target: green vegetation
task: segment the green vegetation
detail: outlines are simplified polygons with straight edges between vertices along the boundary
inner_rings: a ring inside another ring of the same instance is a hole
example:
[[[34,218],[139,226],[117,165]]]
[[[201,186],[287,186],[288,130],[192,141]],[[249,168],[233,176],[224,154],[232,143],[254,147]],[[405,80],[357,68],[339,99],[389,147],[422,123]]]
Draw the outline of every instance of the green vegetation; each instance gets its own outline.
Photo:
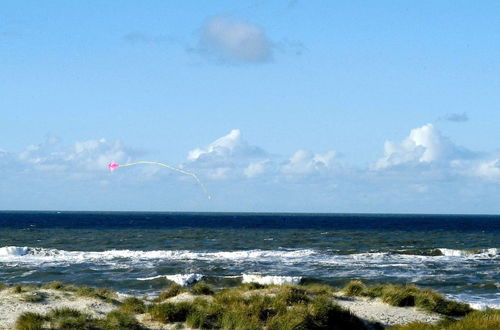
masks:
[[[164,303],[153,305],[148,311],[152,319],[156,321],[164,323],[177,322],[182,322],[186,321],[188,315],[192,312],[193,308],[193,304],[186,302],[181,302],[179,303]]]
[[[198,298],[191,302],[154,304],[149,310],[152,319],[163,323],[178,322],[186,322],[188,327],[207,329],[213,328],[230,329],[260,329],[265,328],[270,330],[301,329],[367,329],[362,321],[333,303],[328,295],[331,291],[323,287],[314,286],[309,291],[307,287],[289,285],[264,287],[245,284],[237,288],[222,290],[214,294],[212,298]],[[255,294],[248,294],[257,289],[261,290]]]
[[[358,281],[350,281],[343,289],[344,293],[349,296],[355,296],[380,297],[384,302],[394,306],[415,306],[419,308],[430,312],[434,312],[449,316],[463,316],[472,311],[468,304],[447,300],[440,294],[431,290],[424,290],[412,285],[395,285],[391,284],[377,285],[369,287]]]
[[[1,291],[8,288],[8,285],[2,282],[0,282],[0,291]]]
[[[437,324],[432,325],[432,324],[420,322],[415,322],[402,326],[395,326],[390,328],[390,330],[472,330],[470,329],[479,330],[495,330],[500,329],[500,310],[488,310],[486,311],[475,311],[468,314],[463,318],[457,321],[448,319]]]
[[[158,298],[157,297],[156,301],[159,302],[163,301],[167,299],[178,295],[184,291],[182,287],[178,284],[174,283],[166,290],[162,291]]]
[[[23,312],[17,319],[15,325],[15,329],[20,330],[41,330],[43,329],[43,325],[46,320],[46,317],[40,314],[31,312]]]
[[[12,289],[13,292],[17,294],[22,293],[23,291],[23,287],[20,285],[15,285]]]
[[[184,290],[177,284],[172,285],[156,299],[156,303],[148,307],[142,299],[131,297],[119,302],[115,293],[108,289],[86,287],[77,287],[57,282],[52,282],[42,287],[46,289],[61,290],[65,294],[96,298],[120,306],[101,319],[97,319],[88,314],[74,309],[64,308],[55,309],[44,315],[26,312],[19,316],[15,326],[17,330],[57,329],[68,330],[72,329],[105,330],[145,329],[135,318],[134,314],[148,313],[151,319],[163,323],[185,323],[188,327],[198,329],[265,329],[269,330],[332,329],[360,329],[377,328],[376,324],[367,324],[332,301],[333,288],[327,285],[312,283],[300,285],[263,285],[255,283],[247,283],[235,288],[222,289],[215,292],[207,283],[199,282],[191,288],[191,292],[197,296],[194,300],[175,303],[165,303],[164,300],[177,295]],[[466,316],[460,320],[449,318],[435,325],[417,322],[391,328],[395,330],[431,330],[500,329],[500,311],[496,310],[482,312],[472,311],[469,305],[447,300],[440,294],[434,291],[421,289],[412,285],[403,285],[383,284],[368,286],[360,281],[351,281],[342,289],[346,296],[378,297],[385,302],[394,306],[416,306],[421,309],[455,317]],[[44,299],[44,293],[36,291],[27,294],[31,286],[13,286],[11,291],[23,294],[21,299],[28,302],[38,302]]]
[[[126,312],[119,310],[114,310],[107,314],[106,318],[98,323],[98,326],[100,323],[100,328],[106,330],[139,330],[144,329],[131,313]]]
[[[46,317],[49,323],[51,329],[57,329],[66,330],[81,329],[88,330],[96,328],[96,320],[89,315],[81,312],[75,309],[64,307],[66,308],[62,308],[54,309],[48,313]]]
[[[118,304],[118,301],[116,300],[117,296],[112,290],[104,288],[97,288],[85,286],[81,286],[83,287],[79,287],[76,291],[76,295],[79,296],[85,297],[89,297],[102,300],[110,303],[117,304]]]
[[[210,295],[214,294],[214,292],[209,285],[203,282],[197,282],[191,289],[191,293],[195,295]]]
[[[46,316],[40,314],[27,312],[20,315],[16,322],[16,330],[39,330],[43,329],[72,330],[129,330],[140,330],[144,329],[131,313],[120,310],[115,310],[108,313],[104,319],[96,319],[87,314],[71,308],[60,308],[51,310]]]
[[[40,292],[34,292],[30,294],[25,294],[21,299],[26,302],[32,303],[36,303],[41,302],[46,298],[45,294],[44,294]]]
[[[67,291],[74,292],[78,290],[77,286],[65,284],[61,282],[57,281],[53,281],[41,287],[45,289],[59,290],[62,291]]]
[[[365,284],[358,280],[353,280],[348,283],[343,289],[344,293],[348,296],[359,296],[366,292],[366,288]]]
[[[265,285],[254,282],[249,282],[251,283],[244,283],[239,286],[240,291],[241,290],[248,291],[253,290],[264,289],[269,287],[269,285]]]
[[[134,297],[130,297],[123,300],[123,301],[120,307],[120,311],[136,314],[141,314],[145,312],[146,310],[145,303],[140,299]]]

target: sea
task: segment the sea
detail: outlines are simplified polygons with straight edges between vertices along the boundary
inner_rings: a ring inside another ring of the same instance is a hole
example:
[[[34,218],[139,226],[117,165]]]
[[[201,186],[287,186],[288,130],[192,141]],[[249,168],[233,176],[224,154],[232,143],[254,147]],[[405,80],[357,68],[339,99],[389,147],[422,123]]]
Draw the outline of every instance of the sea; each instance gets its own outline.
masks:
[[[173,282],[186,286],[202,279],[215,287],[235,286],[245,282],[274,283],[323,283],[341,287],[351,280],[358,279],[370,284],[379,283],[405,283],[435,290],[452,299],[467,302],[477,309],[500,308],[500,215],[325,214],[277,213],[190,213],[168,212],[124,212],[0,211],[0,282],[44,284],[51,281],[111,288],[124,295],[143,295],[154,296]]]

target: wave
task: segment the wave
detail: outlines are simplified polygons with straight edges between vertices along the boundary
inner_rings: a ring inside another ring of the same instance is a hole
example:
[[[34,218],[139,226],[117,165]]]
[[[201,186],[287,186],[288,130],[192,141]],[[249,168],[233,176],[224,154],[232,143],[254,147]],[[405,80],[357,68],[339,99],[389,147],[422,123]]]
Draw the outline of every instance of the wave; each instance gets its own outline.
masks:
[[[426,250],[418,254],[418,250],[398,250],[391,252],[373,252],[346,254],[338,254],[338,251],[322,251],[310,249],[288,249],[266,250],[257,249],[251,250],[221,251],[164,250],[154,250],[150,251],[134,250],[79,251],[70,251],[46,248],[30,247],[7,246],[0,248],[0,263],[54,264],[65,265],[84,263],[109,264],[119,267],[124,267],[128,264],[148,264],[166,261],[215,261],[241,263],[257,262],[289,264],[312,263],[331,265],[336,264],[356,263],[361,266],[379,264],[385,267],[393,266],[397,267],[407,263],[422,262],[454,262],[458,260],[497,260],[499,256],[497,248],[470,250],[457,250],[445,248]],[[434,251],[440,251],[439,255]]]
[[[274,284],[278,285],[287,284],[298,284],[302,281],[302,277],[298,276],[279,276],[252,274],[242,274],[242,283],[258,283],[264,285],[269,285]]]
[[[151,277],[141,278],[137,278],[137,280],[145,281],[150,280],[152,280],[160,278],[164,278],[168,280],[176,283],[182,286],[186,286],[201,280],[204,276],[204,275],[199,274],[192,273],[188,274],[184,274],[164,275],[160,275]]]
[[[498,249],[496,248],[481,249],[465,250],[461,250],[444,248],[440,248],[438,249],[442,254],[443,256],[460,257],[480,257],[489,258],[498,256]]]
[[[281,261],[285,260],[298,261],[317,254],[317,252],[309,249],[287,250],[258,250],[216,251],[167,250],[154,250],[150,251],[132,250],[81,251],[70,251],[46,248],[6,246],[0,248],[0,263],[12,262],[23,263],[63,263],[67,264],[91,262],[92,263],[104,263],[115,260],[121,260],[126,259],[131,262],[166,260],[175,260],[186,261],[190,260],[207,261],[219,260],[239,262],[256,261]]]

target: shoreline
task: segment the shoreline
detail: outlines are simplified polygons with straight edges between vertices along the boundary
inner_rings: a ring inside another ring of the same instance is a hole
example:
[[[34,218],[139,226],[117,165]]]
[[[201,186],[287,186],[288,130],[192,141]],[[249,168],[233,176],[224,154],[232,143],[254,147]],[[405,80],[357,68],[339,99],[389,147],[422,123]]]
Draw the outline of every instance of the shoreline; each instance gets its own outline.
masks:
[[[54,282],[43,285],[13,285],[0,287],[0,329],[13,329],[23,313],[30,312],[36,313],[42,318],[53,314],[55,309],[68,308],[88,317],[88,322],[108,322],[108,319],[122,313],[126,304],[132,300],[143,307],[135,313],[127,313],[130,322],[136,322],[140,329],[190,329],[195,321],[188,321],[191,314],[187,313],[182,321],[173,321],[169,319],[162,319],[161,312],[154,311],[164,305],[186,305],[206,311],[207,307],[223,301],[227,304],[224,308],[230,310],[232,304],[239,299],[244,302],[261,299],[259,304],[268,304],[287,298],[284,311],[274,313],[269,318],[256,324],[266,325],[291,308],[298,308],[304,313],[311,313],[311,307],[320,304],[323,308],[332,308],[345,317],[351,314],[353,322],[363,329],[382,329],[419,322],[431,325],[448,320],[459,320],[473,311],[468,305],[445,299],[434,291],[419,289],[413,286],[383,285],[367,286],[358,281],[352,281],[342,289],[337,289],[327,285],[317,284],[299,284],[265,285],[252,282],[235,287],[215,289],[202,281],[194,284],[188,289],[173,283],[162,291],[157,298],[120,295],[108,289],[75,286]],[[427,299],[426,303],[436,300],[441,307],[423,305],[418,299]],[[286,315],[274,322],[291,322]],[[404,290],[409,296],[401,295]],[[49,324],[46,318],[42,324]],[[445,304],[448,309],[443,308]]]

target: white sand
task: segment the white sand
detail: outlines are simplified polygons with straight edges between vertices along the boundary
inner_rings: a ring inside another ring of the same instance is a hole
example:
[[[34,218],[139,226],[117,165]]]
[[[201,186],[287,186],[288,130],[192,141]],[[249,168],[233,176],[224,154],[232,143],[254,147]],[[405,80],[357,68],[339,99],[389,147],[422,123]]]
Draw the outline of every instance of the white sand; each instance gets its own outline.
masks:
[[[386,304],[379,299],[372,299],[361,297],[344,297],[340,295],[336,295],[333,301],[342,307],[350,311],[358,317],[369,322],[377,322],[386,327],[396,325],[401,325],[417,321],[429,323],[434,323],[442,319],[441,315],[420,310],[414,307],[397,307]]]
[[[55,290],[37,289],[30,293],[23,293],[19,294],[13,293],[11,289],[0,291],[0,329],[12,329],[17,318],[22,312],[34,312],[44,314],[52,309],[66,307],[76,309],[88,313],[97,318],[103,317],[116,307],[111,304],[96,299],[83,297],[77,297],[73,294]],[[25,295],[35,293],[35,292],[43,294],[45,297],[44,301],[33,303],[26,302],[22,300]]]

